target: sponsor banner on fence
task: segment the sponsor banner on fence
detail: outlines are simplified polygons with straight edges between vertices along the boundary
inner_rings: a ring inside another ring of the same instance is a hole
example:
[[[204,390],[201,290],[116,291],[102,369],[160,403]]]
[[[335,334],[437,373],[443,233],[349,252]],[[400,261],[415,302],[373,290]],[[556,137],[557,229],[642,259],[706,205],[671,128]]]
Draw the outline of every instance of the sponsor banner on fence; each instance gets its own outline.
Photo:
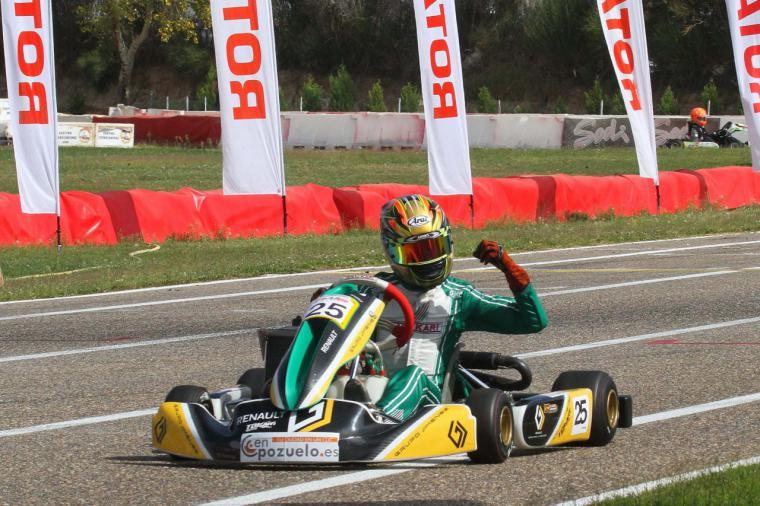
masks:
[[[601,23],[627,112],[636,149],[640,175],[654,180],[658,184],[658,169],[656,153],[655,132],[653,117],[653,107],[646,36],[642,0],[597,0]]]
[[[749,132],[749,141],[751,146],[752,162],[754,171],[760,171],[760,1],[749,2],[745,0],[726,0],[727,11],[733,48],[735,65],[738,85],[746,122]]]
[[[22,210],[26,213],[35,214],[59,213],[59,189],[58,156],[56,135],[57,111],[54,68],[53,31],[49,0],[10,1],[1,1],[5,63],[11,115],[10,127],[14,140],[14,151]]]
[[[135,130],[135,126],[131,124],[101,123],[97,123],[95,130],[95,147],[101,147],[134,148]]]
[[[578,149],[592,147],[617,146],[632,146],[634,141],[632,134],[630,120],[625,116],[567,116],[564,121],[562,146]],[[668,140],[682,140],[686,138],[688,133],[688,117],[656,117],[654,121],[655,125],[655,137],[657,146],[664,146]],[[706,128],[710,131],[717,130],[720,118],[710,117]]]
[[[252,2],[248,0],[211,0],[211,10],[218,78],[222,133],[223,163],[223,189],[225,194],[285,194],[283,145],[280,118],[279,94],[271,0]]]
[[[465,104],[457,23],[454,0],[414,0],[423,99],[425,113],[430,186],[431,195],[472,194],[472,186]]]
[[[62,146],[95,147],[95,125],[92,123],[58,123],[57,134],[58,145]]]

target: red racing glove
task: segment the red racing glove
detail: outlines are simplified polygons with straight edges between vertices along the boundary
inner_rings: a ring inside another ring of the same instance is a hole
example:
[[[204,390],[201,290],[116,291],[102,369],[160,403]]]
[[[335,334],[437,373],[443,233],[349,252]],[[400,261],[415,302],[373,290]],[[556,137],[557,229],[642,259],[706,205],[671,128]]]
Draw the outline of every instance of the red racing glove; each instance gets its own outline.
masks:
[[[513,293],[517,294],[523,291],[530,282],[529,276],[525,270],[513,261],[501,245],[494,241],[482,240],[473,253],[473,256],[485,264],[491,264],[503,272]]]

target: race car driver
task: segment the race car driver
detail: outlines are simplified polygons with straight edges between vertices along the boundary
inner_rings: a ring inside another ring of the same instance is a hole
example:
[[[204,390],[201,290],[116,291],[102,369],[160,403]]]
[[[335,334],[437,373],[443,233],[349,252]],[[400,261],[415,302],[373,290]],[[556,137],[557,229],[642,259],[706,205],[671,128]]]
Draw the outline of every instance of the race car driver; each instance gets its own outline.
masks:
[[[421,405],[441,402],[441,390],[448,361],[462,333],[466,331],[482,331],[506,334],[523,334],[540,332],[547,324],[547,317],[526,271],[512,260],[503,247],[496,242],[485,240],[479,244],[473,255],[483,263],[492,265],[503,272],[514,297],[488,295],[476,289],[468,282],[450,276],[453,256],[452,232],[443,209],[434,201],[422,195],[410,195],[391,200],[381,210],[380,226],[382,245],[393,272],[377,275],[397,285],[409,300],[415,313],[415,331],[408,343],[399,349],[394,344],[393,328],[403,321],[401,309],[395,302],[388,305],[378,326],[376,339],[381,345],[389,382],[377,406],[391,416],[402,420],[410,416]]]
[[[697,107],[692,109],[688,123],[688,140],[695,142],[707,140],[713,140],[709,136],[705,128],[707,124],[707,111],[703,108]]]

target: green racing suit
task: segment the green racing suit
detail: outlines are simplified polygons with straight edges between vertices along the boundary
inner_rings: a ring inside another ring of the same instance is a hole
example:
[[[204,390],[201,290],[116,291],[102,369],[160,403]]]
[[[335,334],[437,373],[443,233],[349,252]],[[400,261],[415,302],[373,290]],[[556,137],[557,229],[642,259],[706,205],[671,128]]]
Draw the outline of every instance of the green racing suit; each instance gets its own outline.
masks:
[[[547,318],[541,303],[532,285],[528,285],[513,297],[488,295],[474,288],[469,282],[452,277],[447,278],[442,284],[426,291],[412,291],[405,287],[393,274],[383,273],[377,275],[394,284],[406,295],[415,313],[415,330],[409,342],[401,348],[383,353],[383,359],[389,381],[382,397],[377,403],[378,407],[391,416],[403,420],[409,417],[422,405],[441,402],[441,390],[449,360],[463,332],[470,331],[481,331],[505,334],[523,334],[540,332],[547,324]],[[383,314],[376,330],[375,340],[379,342],[389,339],[395,326],[403,323],[403,316],[399,305],[391,301]]]

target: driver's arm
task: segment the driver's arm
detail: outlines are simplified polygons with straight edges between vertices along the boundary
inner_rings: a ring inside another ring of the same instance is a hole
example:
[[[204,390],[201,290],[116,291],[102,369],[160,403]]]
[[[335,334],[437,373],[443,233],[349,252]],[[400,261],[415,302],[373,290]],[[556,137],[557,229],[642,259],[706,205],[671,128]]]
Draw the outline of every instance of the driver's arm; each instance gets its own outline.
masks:
[[[473,254],[483,263],[493,265],[504,273],[509,286],[515,298],[486,295],[468,284],[463,289],[463,314],[464,330],[480,330],[493,332],[518,334],[539,332],[548,324],[545,312],[526,271],[512,260],[502,246],[495,242],[483,240]]]
[[[529,284],[512,298],[500,296],[488,295],[478,290],[468,283],[461,281],[462,295],[461,301],[462,305],[462,331],[483,331],[506,334],[523,334],[540,332],[548,323],[546,314],[533,286]]]

